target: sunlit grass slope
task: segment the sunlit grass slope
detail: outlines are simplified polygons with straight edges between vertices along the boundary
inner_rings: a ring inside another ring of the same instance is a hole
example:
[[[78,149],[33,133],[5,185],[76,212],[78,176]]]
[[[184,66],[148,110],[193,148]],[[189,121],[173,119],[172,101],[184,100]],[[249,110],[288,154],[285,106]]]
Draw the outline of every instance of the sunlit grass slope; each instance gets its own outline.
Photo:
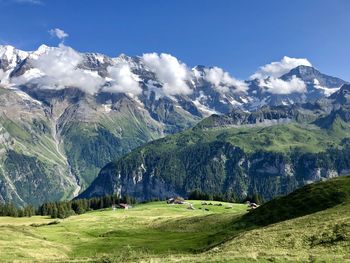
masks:
[[[185,255],[204,250],[207,246],[213,246],[227,239],[230,234],[230,225],[233,219],[246,210],[246,205],[222,203],[224,206],[205,206],[201,209],[200,201],[192,201],[196,210],[187,209],[188,205],[168,205],[164,202],[160,202],[138,205],[131,209],[114,211],[110,210],[97,211],[77,216],[73,216],[56,224],[46,225],[55,220],[43,217],[21,218],[0,218],[0,257],[3,262],[16,260],[21,261],[66,261],[77,259],[84,261],[94,261],[112,259],[116,261],[121,261],[164,256],[175,254]]]
[[[293,149],[298,149],[303,152],[308,152],[313,153],[322,152],[331,147],[339,147],[343,139],[349,137],[349,125],[347,124],[337,130],[331,130],[322,129],[314,125],[306,124],[293,123],[287,124],[258,127],[226,127],[207,129],[194,128],[177,134],[166,137],[145,145],[143,148],[147,150],[148,148],[165,152],[170,150],[175,151],[182,147],[192,145],[217,141],[227,142],[239,147],[248,153],[257,151],[280,152],[287,152]]]
[[[214,205],[201,205],[201,201],[189,201],[194,204],[195,210],[187,209],[189,205],[169,205],[164,202],[156,202],[137,205],[133,209],[113,211],[109,209],[91,212],[59,221],[43,217],[21,218],[0,218],[0,262],[157,262],[350,262],[350,177],[348,176],[306,186],[286,196],[271,201],[248,214],[246,205],[223,203],[212,202]]]

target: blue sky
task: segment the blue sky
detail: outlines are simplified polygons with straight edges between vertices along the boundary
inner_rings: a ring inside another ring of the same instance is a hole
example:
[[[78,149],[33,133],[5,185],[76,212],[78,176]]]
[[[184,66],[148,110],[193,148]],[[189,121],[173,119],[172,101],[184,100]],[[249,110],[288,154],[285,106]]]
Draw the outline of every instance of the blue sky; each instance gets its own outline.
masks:
[[[114,0],[96,1],[88,0],[62,0],[58,1],[40,0],[0,0],[1,19],[0,44],[10,44],[25,50],[35,50],[42,43],[55,46],[59,43],[58,39],[51,36],[48,31],[53,28],[59,28],[69,34],[64,43],[80,51],[94,51],[113,56],[123,53],[130,55],[141,55],[149,52],[170,53],[191,67],[198,64],[222,67],[236,77],[245,79],[255,72],[259,66],[279,60],[284,56],[307,58],[312,64],[322,72],[350,80],[350,1],[346,0],[254,0],[176,0],[120,1]]]

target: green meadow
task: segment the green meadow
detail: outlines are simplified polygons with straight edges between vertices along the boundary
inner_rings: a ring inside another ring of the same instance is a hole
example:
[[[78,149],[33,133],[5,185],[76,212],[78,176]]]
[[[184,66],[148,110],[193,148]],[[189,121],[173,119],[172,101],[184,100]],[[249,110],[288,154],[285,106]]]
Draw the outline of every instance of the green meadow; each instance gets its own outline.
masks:
[[[241,204],[234,204],[222,203],[223,206],[210,205],[201,207],[200,201],[191,201],[196,209],[192,210],[187,209],[188,205],[169,205],[164,202],[156,202],[138,205],[128,210],[114,210],[110,209],[96,211],[58,221],[50,218],[36,216],[29,218],[20,218],[0,217],[0,257],[2,261],[44,261],[80,261],[131,261],[161,256],[167,257],[174,254],[189,255],[205,250],[209,246],[215,246],[230,236],[230,232],[221,232],[229,227],[233,219],[246,211],[246,206]],[[219,204],[214,200],[213,204]]]
[[[115,210],[109,209],[96,211],[59,220],[37,216],[29,218],[14,218],[4,217],[0,218],[0,254],[1,262],[343,262],[350,261],[350,203],[344,203],[319,212],[265,226],[259,226],[246,222],[244,215],[251,217],[246,205],[220,202],[210,202],[214,205],[201,205],[201,201],[190,201],[196,210],[187,209],[188,205],[169,205],[164,202],[154,202],[146,204],[140,204],[128,210]],[[215,205],[221,203],[222,206]]]

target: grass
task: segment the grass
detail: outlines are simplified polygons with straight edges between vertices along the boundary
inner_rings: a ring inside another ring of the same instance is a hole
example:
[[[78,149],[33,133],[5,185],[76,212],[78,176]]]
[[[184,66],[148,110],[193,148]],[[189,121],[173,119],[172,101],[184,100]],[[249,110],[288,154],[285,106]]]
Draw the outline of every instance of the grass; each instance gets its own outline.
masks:
[[[160,139],[145,145],[142,149],[150,149],[153,151],[167,152],[180,150],[187,146],[196,145],[216,141],[223,141],[239,147],[248,153],[260,151],[287,153],[294,149],[297,149],[302,152],[313,153],[325,152],[328,148],[341,148],[341,141],[345,138],[349,138],[349,125],[342,123],[344,125],[331,130],[323,129],[311,124],[289,123],[291,124],[285,124],[260,127],[224,127],[201,130],[197,128],[187,130],[183,132]]]
[[[266,127],[245,128],[239,129],[231,129],[219,136],[218,138],[229,141],[231,143],[240,147],[246,151],[249,152],[260,150],[275,152],[287,152],[291,149],[297,148],[305,152],[309,152],[314,153],[324,151],[336,142],[339,144],[340,140],[335,140],[334,136],[328,134],[326,130],[322,130],[312,125],[287,124],[285,125],[278,125]],[[309,142],[306,145],[305,142]]]
[[[302,216],[331,208],[343,203],[350,203],[350,176],[344,176],[335,178],[326,182],[320,182],[304,186],[288,195],[287,196],[275,198],[258,209],[244,216],[245,221],[251,222],[257,225],[266,225]]]
[[[114,211],[110,210],[96,211],[62,220],[59,224],[47,224],[55,220],[43,217],[21,218],[0,218],[0,259],[5,262],[14,260],[21,261],[67,261],[77,259],[85,261],[94,261],[106,258],[119,260],[132,260],[141,257],[149,258],[161,256],[168,257],[174,254],[187,255],[203,250],[207,247],[217,245],[229,237],[231,231],[222,231],[228,229],[233,219],[246,211],[245,205],[223,203],[223,206],[207,206],[209,210],[199,209],[201,201],[192,201],[196,210],[188,210],[186,205],[167,205],[164,201],[138,205],[130,210],[120,210]]]
[[[316,213],[271,225],[243,232],[230,241],[206,253],[208,261],[237,262],[266,262],[350,262],[350,205],[347,203]]]
[[[2,262],[164,262],[345,262],[350,261],[350,204],[346,203],[315,213],[262,227],[253,227],[245,224],[241,221],[242,215],[246,213],[246,205],[223,203],[224,206],[206,206],[209,210],[198,209],[201,205],[199,201],[191,201],[197,209],[188,210],[186,205],[168,205],[163,202],[156,202],[139,205],[129,210],[106,210],[96,211],[62,220],[58,224],[52,219],[43,217],[21,218],[0,218],[0,257]]]
[[[201,201],[191,201],[196,209],[192,210],[187,209],[188,205],[169,205],[164,202],[155,202],[137,205],[133,209],[113,211],[109,209],[91,212],[59,221],[44,217],[18,218],[0,217],[0,254],[1,262],[141,262],[350,262],[350,175],[306,186],[286,196],[270,201],[254,211],[247,213],[245,205],[221,202],[222,206],[214,205],[201,206]]]
[[[233,222],[237,230],[231,241],[227,242],[206,253],[217,260],[220,255],[237,260],[245,254],[245,259],[250,258],[258,261],[289,262],[350,262],[350,176],[343,176],[328,181],[311,184],[303,187],[284,197],[274,199],[255,210],[242,216]]]

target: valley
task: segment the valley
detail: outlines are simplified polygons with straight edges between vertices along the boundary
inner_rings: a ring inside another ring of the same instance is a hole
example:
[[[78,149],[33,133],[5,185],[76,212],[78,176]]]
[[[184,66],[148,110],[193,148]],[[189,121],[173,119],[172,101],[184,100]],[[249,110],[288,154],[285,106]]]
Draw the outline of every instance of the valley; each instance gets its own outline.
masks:
[[[195,66],[191,69],[171,55],[144,54],[140,56],[128,56],[123,54],[113,58],[99,53],[81,53],[65,45],[53,47],[43,45],[34,51],[21,51],[12,46],[0,46],[0,70],[4,73],[0,82],[0,126],[1,130],[0,173],[0,201],[11,202],[21,206],[28,204],[39,205],[43,202],[70,199],[84,192],[105,171],[104,167],[140,146],[155,140],[170,135],[185,132],[174,137],[183,140],[175,143],[185,146],[196,137],[207,144],[219,141],[239,148],[248,154],[260,151],[287,153],[296,149],[312,153],[326,152],[330,147],[338,148],[348,131],[347,118],[339,113],[341,118],[337,124],[332,119],[338,107],[347,104],[346,94],[340,94],[341,87],[347,87],[346,81],[322,73],[303,60],[284,57],[279,64],[292,62],[293,66],[284,71],[276,80],[289,87],[296,81],[303,91],[287,92],[276,92],[270,78],[256,76],[253,80],[240,81],[218,67]],[[239,196],[255,192],[253,184],[250,190],[247,183],[240,179],[241,188],[234,187]],[[165,76],[154,61],[175,67],[185,74],[180,76],[176,70],[170,70]],[[276,190],[265,194],[267,198],[287,193],[302,182],[293,182],[289,190]],[[127,83],[119,83],[120,79],[116,77],[123,68],[128,74]],[[184,196],[194,187],[203,188],[195,183],[179,191]],[[165,193],[176,193],[174,189],[162,190],[162,185],[155,188]],[[144,200],[158,196],[139,193]],[[174,90],[168,90],[169,84]],[[119,85],[124,85],[122,92]],[[260,108],[267,111],[260,113]],[[320,123],[313,123],[317,118]],[[270,133],[277,135],[272,138]]]
[[[0,263],[137,263],[254,263],[350,263],[350,18],[350,0],[296,0],[292,1],[200,0],[96,1],[0,0],[1,19],[0,42]]]

